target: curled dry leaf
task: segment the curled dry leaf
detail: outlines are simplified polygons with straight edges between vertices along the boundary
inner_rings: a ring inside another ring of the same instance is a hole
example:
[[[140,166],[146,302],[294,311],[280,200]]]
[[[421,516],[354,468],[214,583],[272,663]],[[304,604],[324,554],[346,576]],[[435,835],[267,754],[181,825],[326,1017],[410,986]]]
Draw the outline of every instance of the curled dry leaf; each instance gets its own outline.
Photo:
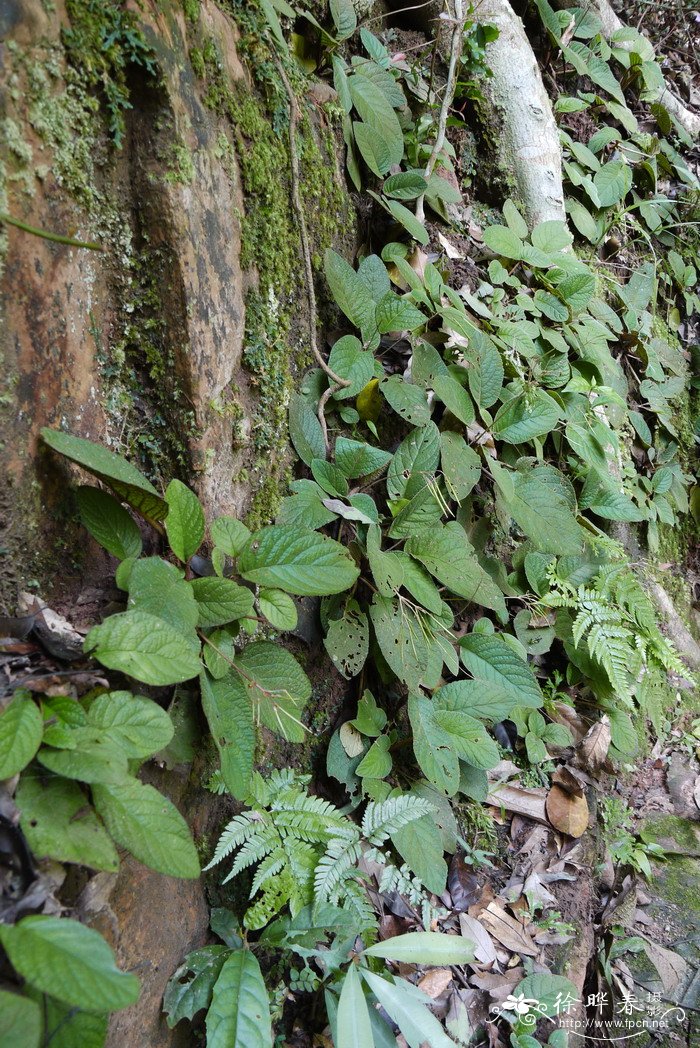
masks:
[[[605,763],[611,741],[611,732],[609,718],[605,714],[598,723],[593,725],[577,749],[577,756],[582,765],[590,771],[596,771]]]
[[[452,973],[450,968],[434,968],[427,972],[418,982],[418,988],[433,999],[440,997],[448,988],[452,982]]]
[[[466,911],[479,899],[481,892],[481,886],[478,878],[456,852],[450,862],[447,885],[451,897],[454,910],[461,913]]]
[[[582,796],[584,792],[585,784],[574,769],[567,765],[557,768],[552,776],[552,783],[558,785],[567,793],[574,796]]]
[[[589,818],[588,807],[585,796],[568,794],[561,786],[555,784],[551,788],[546,799],[546,814],[552,826],[561,832],[575,838],[582,836],[588,826]]]
[[[466,914],[460,914],[460,929],[463,936],[471,940],[475,947],[475,958],[479,963],[488,964],[496,962],[496,952],[490,935],[480,921]]]
[[[536,956],[539,951],[526,926],[511,916],[495,898],[484,911],[479,919],[490,935],[508,949],[522,956]]]
[[[508,811],[523,815],[535,821],[547,824],[548,819],[545,809],[547,793],[546,789],[528,789],[518,786],[505,784],[490,791],[485,802],[498,808],[504,808]]]
[[[440,232],[438,232],[438,239],[448,258],[452,260],[463,259],[465,255],[457,248]]]
[[[339,731],[339,735],[341,743],[348,757],[353,758],[358,756],[364,751],[364,743],[361,735],[349,722],[345,722],[341,727]]]
[[[657,970],[666,994],[670,994],[686,979],[688,972],[688,964],[682,956],[644,937],[644,948],[649,959]]]

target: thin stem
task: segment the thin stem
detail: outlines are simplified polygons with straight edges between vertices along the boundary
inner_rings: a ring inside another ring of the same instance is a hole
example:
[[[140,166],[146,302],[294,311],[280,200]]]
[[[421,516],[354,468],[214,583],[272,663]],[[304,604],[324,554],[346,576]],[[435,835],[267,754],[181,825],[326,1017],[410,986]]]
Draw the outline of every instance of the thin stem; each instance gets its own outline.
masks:
[[[103,251],[102,245],[92,242],[85,242],[38,228],[13,217],[4,212],[0,212],[0,221],[13,226],[23,231],[50,241],[74,247],[97,251]]]

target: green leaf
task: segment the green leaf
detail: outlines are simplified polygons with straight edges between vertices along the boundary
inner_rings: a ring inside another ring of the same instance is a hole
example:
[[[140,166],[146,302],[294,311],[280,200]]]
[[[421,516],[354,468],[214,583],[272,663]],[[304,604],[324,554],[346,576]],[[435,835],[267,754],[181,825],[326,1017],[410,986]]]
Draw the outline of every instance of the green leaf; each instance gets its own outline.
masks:
[[[443,856],[443,845],[440,830],[431,814],[411,822],[393,833],[391,837],[392,844],[413,872],[423,883],[429,891],[440,894],[445,890],[448,868]]]
[[[375,740],[355,770],[356,776],[376,779],[383,779],[391,772],[393,761],[389,752],[391,741],[389,737],[384,735]]]
[[[402,507],[393,520],[388,533],[390,538],[404,538],[430,528],[439,523],[444,511],[444,501],[437,497],[434,484],[424,485],[419,478],[416,486],[420,485],[416,493],[412,498],[408,498],[412,489],[407,491],[405,500],[399,501],[396,505]],[[396,512],[394,504],[390,504],[391,511]]]
[[[638,522],[645,519],[645,513],[621,490],[621,483],[613,477],[594,469],[590,469],[580,496],[581,509],[590,510],[598,516],[609,520],[629,522]]]
[[[469,337],[469,347],[462,351],[467,372],[470,393],[481,408],[490,408],[498,399],[503,385],[504,369],[500,353],[491,339],[476,328]]]
[[[441,465],[447,488],[452,498],[459,501],[467,497],[480,479],[481,473],[481,461],[477,453],[467,445],[464,439],[460,434],[449,431],[443,431],[440,435],[441,459]]]
[[[387,722],[387,716],[383,709],[377,706],[376,700],[370,691],[366,689],[358,703],[357,717],[349,723],[360,733],[370,737],[375,737],[380,735]]]
[[[406,229],[413,239],[417,241],[421,245],[425,246],[429,243],[430,237],[425,227],[416,217],[411,211],[397,201],[393,200],[387,200],[386,202],[388,209],[396,221]]]
[[[336,514],[325,507],[322,500],[324,493],[315,482],[307,480],[301,480],[293,483],[296,490],[295,494],[282,500],[276,520],[278,524],[299,527],[306,529],[318,529],[336,519]]]
[[[497,683],[481,679],[479,680],[458,680],[445,685],[433,694],[438,697],[438,701],[447,701],[472,716],[482,720],[497,722],[507,719],[516,703],[512,693]]]
[[[511,229],[506,226],[493,225],[485,228],[483,232],[484,242],[489,249],[502,257],[517,260],[522,257],[523,243],[519,236]]]
[[[119,783],[126,778],[128,770],[126,754],[118,743],[105,737],[100,729],[88,726],[75,728],[71,731],[71,749],[51,749],[45,746],[39,751],[38,760],[43,766],[59,775],[89,783]]]
[[[208,1009],[212,999],[213,989],[225,962],[230,955],[229,947],[219,945],[210,945],[189,953],[182,964],[178,967],[169,980],[163,999],[163,1010],[166,1014],[168,1026],[173,1029],[181,1019],[192,1020],[199,1011]]]
[[[336,463],[347,479],[355,479],[368,476],[384,468],[392,459],[391,453],[358,441],[343,437],[338,437],[335,446],[335,457]]]
[[[35,988],[70,1005],[94,1011],[115,1011],[135,1003],[139,995],[139,982],[135,975],[118,970],[111,949],[99,933],[73,920],[34,914],[24,918],[14,925],[0,925],[0,939],[16,971]]]
[[[330,0],[329,7],[334,24],[338,32],[338,38],[341,42],[353,34],[357,26],[357,17],[354,5],[352,0]]]
[[[199,612],[199,625],[206,628],[229,623],[249,616],[253,614],[254,598],[252,591],[226,578],[205,577],[193,579],[190,583]]]
[[[267,727],[291,741],[304,741],[305,731],[300,721],[301,712],[311,695],[311,684],[306,674],[292,654],[280,645],[267,641],[257,641],[247,645],[236,657],[235,662],[244,678],[245,687],[257,718]]]
[[[602,232],[599,230],[597,221],[583,204],[573,198],[569,198],[566,203],[566,207],[572,221],[579,233],[583,236],[591,243],[596,243]]]
[[[326,458],[326,449],[322,429],[320,423],[307,398],[292,391],[289,402],[289,429],[291,441],[301,460],[309,466],[313,458]]]
[[[211,526],[211,537],[216,547],[222,550],[224,554],[233,557],[237,556],[250,537],[250,531],[241,521],[229,516],[222,516],[215,519]]]
[[[131,557],[138,557],[142,548],[141,535],[137,525],[131,516],[114,497],[98,488],[83,486],[77,489],[76,495],[80,517],[83,524],[97,542],[111,554],[121,560]]]
[[[630,166],[625,161],[611,161],[603,166],[595,174],[593,180],[600,202],[600,207],[607,207],[615,205],[623,200],[631,188],[632,182],[632,174]]]
[[[349,490],[347,480],[337,465],[318,459],[314,459],[311,464],[311,471],[315,481],[326,494],[342,498],[347,496]]]
[[[338,389],[333,395],[334,400],[343,400],[357,396],[374,375],[374,357],[372,353],[364,350],[359,340],[354,335],[346,335],[337,341],[332,347],[328,361],[329,366],[334,373],[350,382],[349,386]],[[323,453],[319,458],[325,458],[325,447]]]
[[[365,955],[404,963],[437,966],[463,965],[474,961],[474,942],[461,936],[437,932],[424,932],[412,932],[386,939],[371,946],[364,951]]]
[[[481,566],[463,528],[454,520],[443,526],[436,526],[430,530],[410,537],[406,545],[406,551],[422,563],[440,582],[457,595],[500,613],[505,613],[505,604],[502,593]]]
[[[538,224],[533,230],[531,236],[531,242],[533,246],[545,253],[550,254],[566,250],[571,244],[573,239],[564,221],[558,220],[550,220]]]
[[[465,425],[469,425],[475,419],[474,407],[468,392],[463,387],[451,374],[436,376],[432,383],[436,395],[454,416]]]
[[[542,973],[525,977],[515,988],[513,993],[518,996],[522,994],[527,998],[538,1002],[538,1013],[542,1008],[541,1015],[551,1018],[566,1010],[565,1001],[574,1002],[580,1000],[578,988],[566,977],[546,973]]]
[[[386,179],[383,185],[382,190],[385,195],[400,200],[416,199],[425,193],[428,185],[423,175],[416,171],[401,172]]]
[[[196,496],[188,487],[178,480],[172,480],[166,490],[165,497],[169,507],[165,525],[169,543],[171,548],[180,561],[186,563],[197,552],[204,538],[205,528],[204,514],[200,503]]]
[[[429,422],[431,413],[424,390],[417,386],[407,382],[398,375],[394,375],[381,382],[380,389],[388,403],[399,416],[414,426],[424,426]]]
[[[510,198],[504,202],[503,209],[503,215],[510,230],[520,239],[525,239],[528,235],[528,226],[514,202]]]
[[[344,980],[339,1000],[337,1018],[337,1033],[336,1048],[374,1048],[374,1040],[367,1003],[355,965],[351,964]]]
[[[38,1003],[18,994],[0,990],[0,1045],[4,1048],[39,1048],[42,1034],[42,1017]]]
[[[127,778],[121,783],[109,785],[97,784],[92,787],[93,799],[97,811],[115,842],[129,851],[139,861],[153,870],[174,877],[193,879],[199,876],[200,868],[196,849],[187,824],[175,806],[155,788],[134,778]]]
[[[491,430],[496,438],[512,444],[519,444],[537,437],[545,436],[555,428],[561,416],[561,409],[556,400],[542,390],[534,390],[519,394],[502,405],[496,414]]]
[[[370,171],[378,177],[383,177],[390,169],[392,165],[392,149],[390,141],[383,138],[381,134],[368,124],[360,121],[353,121],[352,126],[355,141],[362,157]]]
[[[376,308],[376,323],[380,333],[399,332],[406,330],[413,332],[427,323],[427,319],[407,298],[403,298],[391,293],[379,302]]]
[[[377,254],[372,254],[362,259],[358,267],[358,275],[366,286],[376,305],[391,289],[391,283],[386,266],[382,259]]]
[[[164,520],[168,512],[168,503],[159,496],[156,489],[141,473],[124,458],[90,441],[45,427],[41,432],[42,439],[48,446],[84,468],[106,484],[148,520],[157,521]]]
[[[488,464],[503,497],[508,511],[519,526],[540,551],[564,555],[572,555],[580,553],[583,543],[583,533],[575,518],[575,498],[570,490],[570,484],[558,470],[549,466],[538,466],[526,473],[517,472],[508,473],[492,459]]]
[[[429,653],[425,637],[425,629],[421,622],[406,603],[375,595],[369,612],[379,647],[390,668],[398,678],[414,689],[419,687],[427,670],[428,658]]]
[[[238,569],[243,578],[258,585],[278,588],[297,596],[323,596],[341,592],[353,585],[359,574],[359,569],[344,547],[335,541],[312,532],[305,532],[298,528],[286,526],[268,526],[254,535],[239,556]]]
[[[221,774],[226,785],[235,799],[244,800],[248,794],[252,775],[256,740],[252,703],[243,681],[234,669],[230,668],[224,677],[216,680],[206,673],[200,676],[202,705],[211,733],[219,754]]]
[[[453,748],[450,734],[435,722],[431,701],[420,695],[409,695],[408,710],[413,737],[413,747],[417,762],[426,778],[440,790],[452,797],[459,787],[459,762],[457,754]]]
[[[206,1018],[207,1048],[272,1048],[272,1035],[268,996],[257,959],[248,949],[244,948],[233,952],[225,962],[213,989],[212,1000]]]
[[[198,675],[200,670],[199,645],[196,639],[175,630],[161,619],[142,611],[135,609],[130,611],[110,616],[104,623],[93,628],[87,635],[84,646],[85,653],[91,654],[110,669],[118,670],[147,684],[156,685],[167,685],[184,681]]]
[[[118,855],[111,840],[88,803],[85,792],[74,781],[52,776],[42,777],[38,774],[26,774],[20,779],[16,799],[21,818],[20,825],[32,852],[38,859],[47,858],[86,866],[114,873],[119,867]]]
[[[422,477],[425,484],[431,479],[438,465],[441,437],[435,424],[430,420],[426,425],[415,429],[402,441],[391,461],[387,476],[387,490],[392,499],[404,497],[408,484],[412,477]]]
[[[189,636],[194,643],[195,638],[194,629],[198,621],[198,611],[190,585],[184,579],[182,570],[158,557],[150,557],[137,560],[133,565],[129,576],[128,585],[129,596],[128,607],[161,619],[178,632]]]
[[[327,634],[324,640],[324,645],[336,669],[347,679],[357,675],[361,670],[366,660],[369,649],[369,629],[367,617],[355,600],[349,601],[341,618],[329,622]]]
[[[375,303],[367,287],[349,263],[333,250],[328,248],[324,256],[324,271],[334,300],[342,311],[355,326],[361,329],[374,326]],[[318,457],[325,457],[322,452]]]
[[[392,981],[374,974],[366,969],[361,969],[362,975],[379,1002],[392,1020],[397,1024],[411,1048],[417,1048],[426,1043],[432,1048],[454,1048],[454,1043],[445,1033],[441,1024],[428,1008],[432,1000],[416,987],[398,978]]]
[[[379,86],[363,74],[355,72],[348,79],[348,85],[354,106],[364,124],[368,125],[384,142],[388,164],[380,174],[385,174],[391,166],[400,164],[404,154],[404,139],[400,124],[392,105]]]
[[[168,713],[153,701],[142,696],[135,696],[125,690],[100,695],[91,703],[87,716],[88,723],[91,727],[100,729],[110,741],[117,742],[129,758],[147,758],[167,746],[175,732]]]
[[[507,642],[497,634],[488,634],[471,633],[460,639],[460,649],[462,661],[471,674],[478,680],[492,682],[509,695],[514,705],[537,708],[543,704],[543,697],[538,683],[527,662],[520,658]]]
[[[274,628],[284,631],[289,631],[296,628],[298,620],[298,613],[295,603],[287,594],[280,590],[262,588],[259,593],[258,600],[261,613]]]
[[[0,715],[0,780],[11,778],[23,769],[35,755],[40,745],[43,732],[43,719],[35,702],[25,692],[15,696]]]

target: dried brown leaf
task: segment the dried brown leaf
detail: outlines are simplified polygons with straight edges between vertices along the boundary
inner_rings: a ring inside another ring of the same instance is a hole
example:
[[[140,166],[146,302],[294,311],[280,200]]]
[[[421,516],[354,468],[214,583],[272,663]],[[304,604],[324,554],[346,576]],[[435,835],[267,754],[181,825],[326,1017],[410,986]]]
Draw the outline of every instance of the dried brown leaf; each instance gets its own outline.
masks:
[[[507,912],[495,898],[484,911],[479,919],[489,933],[499,942],[510,950],[523,956],[536,956],[539,951],[526,927]]]
[[[433,968],[424,975],[419,981],[417,985],[426,994],[433,999],[440,997],[448,988],[452,982],[452,973],[450,968]]]
[[[584,767],[591,771],[596,771],[605,763],[611,741],[611,732],[609,718],[605,715],[597,723],[592,726],[583,740],[577,748],[577,757]]]
[[[688,973],[688,964],[683,957],[677,953],[650,940],[645,938],[644,947],[649,959],[657,970],[665,991],[668,995],[673,992],[679,984],[684,981]]]
[[[519,814],[524,815],[532,820],[546,824],[548,822],[545,807],[547,792],[544,788],[528,789],[516,785],[504,784],[492,790],[486,798],[486,803]]]
[[[496,962],[496,952],[490,935],[480,921],[466,914],[460,914],[460,929],[463,936],[471,940],[475,947],[475,957],[478,962],[485,964]]]
[[[585,796],[577,796],[569,794],[560,786],[555,784],[551,788],[546,799],[546,814],[552,826],[561,832],[575,838],[581,837],[588,827],[589,817],[588,807]]]

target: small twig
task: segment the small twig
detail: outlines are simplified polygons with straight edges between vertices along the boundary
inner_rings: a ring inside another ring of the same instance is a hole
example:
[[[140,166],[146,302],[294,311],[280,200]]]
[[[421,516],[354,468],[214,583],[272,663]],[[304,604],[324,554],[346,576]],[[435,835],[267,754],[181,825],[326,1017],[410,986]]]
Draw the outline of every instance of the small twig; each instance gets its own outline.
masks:
[[[455,16],[455,23],[451,39],[448,75],[438,121],[438,131],[424,174],[426,181],[430,178],[444,145],[448,115],[454,98],[456,83],[457,66],[461,56],[464,27],[466,16],[463,0],[454,0]],[[417,199],[415,214],[418,220],[422,223],[424,216],[424,194]]]
[[[74,247],[97,251],[103,251],[102,245],[92,242],[85,242],[38,228],[13,217],[6,213],[0,211],[0,221],[13,226],[23,231],[50,241]]]
[[[317,313],[313,271],[307,226],[299,192],[300,174],[296,143],[296,131],[300,114],[296,97],[279,56],[273,51],[274,61],[288,97],[289,107],[289,136],[291,171],[291,187],[292,201],[299,226],[301,245],[306,277],[309,314],[309,334],[312,351],[319,365],[334,384],[327,389],[319,402],[318,417],[323,433],[326,449],[330,449],[324,411],[326,403],[331,395],[339,389],[350,386],[350,381],[339,376],[329,367],[318,348],[316,330],[316,317]]]

